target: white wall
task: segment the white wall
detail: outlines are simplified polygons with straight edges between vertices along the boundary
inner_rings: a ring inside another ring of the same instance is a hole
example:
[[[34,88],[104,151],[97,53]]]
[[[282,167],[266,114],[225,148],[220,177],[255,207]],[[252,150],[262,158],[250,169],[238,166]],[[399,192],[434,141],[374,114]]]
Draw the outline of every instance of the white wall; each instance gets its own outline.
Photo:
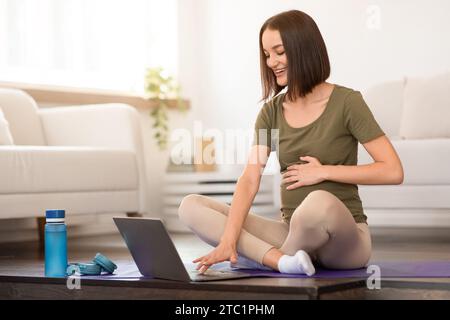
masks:
[[[383,81],[399,79],[406,75],[421,76],[450,70],[450,43],[448,36],[450,21],[446,16],[450,10],[450,2],[446,0],[386,0],[382,1],[370,0],[283,0],[180,0],[179,5],[179,37],[180,41],[179,74],[186,95],[192,100],[194,118],[203,120],[208,126],[222,128],[247,128],[252,126],[259,107],[260,90],[258,40],[259,28],[267,18],[282,11],[296,9],[304,11],[313,17],[321,30],[329,52],[332,69],[330,81],[361,90]],[[369,29],[367,25],[374,16],[368,10],[374,5],[380,10],[380,29]]]

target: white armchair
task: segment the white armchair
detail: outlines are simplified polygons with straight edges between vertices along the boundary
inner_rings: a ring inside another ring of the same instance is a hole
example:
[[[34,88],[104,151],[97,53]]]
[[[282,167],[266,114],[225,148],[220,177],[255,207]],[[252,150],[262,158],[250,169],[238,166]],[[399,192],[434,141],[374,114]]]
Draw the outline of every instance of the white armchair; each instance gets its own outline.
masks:
[[[43,217],[47,208],[65,208],[67,215],[115,212],[144,213],[146,209],[145,202],[145,184],[146,178],[139,117],[136,109],[124,104],[112,104],[57,107],[39,109],[33,99],[22,90],[0,89],[0,107],[9,125],[13,141],[13,145],[0,145],[0,218],[20,218]]]

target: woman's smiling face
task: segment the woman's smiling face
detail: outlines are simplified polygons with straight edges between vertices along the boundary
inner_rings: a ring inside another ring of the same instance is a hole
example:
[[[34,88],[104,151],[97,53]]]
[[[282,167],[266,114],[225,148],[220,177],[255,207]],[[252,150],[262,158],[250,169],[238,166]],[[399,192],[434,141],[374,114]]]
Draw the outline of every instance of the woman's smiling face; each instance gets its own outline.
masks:
[[[277,84],[280,86],[287,86],[287,59],[281,37],[279,31],[277,30],[266,29],[262,35],[262,42],[264,53],[266,57],[266,63],[269,68],[273,71],[276,77]]]

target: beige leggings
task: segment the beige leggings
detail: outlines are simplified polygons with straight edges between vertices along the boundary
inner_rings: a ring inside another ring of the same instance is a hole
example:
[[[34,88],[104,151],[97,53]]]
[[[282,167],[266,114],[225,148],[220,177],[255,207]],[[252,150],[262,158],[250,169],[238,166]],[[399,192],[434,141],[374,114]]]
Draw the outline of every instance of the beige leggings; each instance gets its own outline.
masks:
[[[310,193],[296,209],[293,214],[289,224],[281,220],[270,219],[256,215],[250,212],[245,221],[237,245],[238,254],[262,263],[264,256],[273,246],[285,254],[292,255],[299,250],[304,250],[310,254],[315,264],[328,268],[347,269],[365,267],[371,255],[371,238],[368,225],[364,223],[356,223],[347,207],[335,196],[331,193],[323,190],[318,190]],[[230,206],[207,196],[191,194],[183,199],[178,211],[180,219],[198,236],[211,246],[217,246],[224,231]]]

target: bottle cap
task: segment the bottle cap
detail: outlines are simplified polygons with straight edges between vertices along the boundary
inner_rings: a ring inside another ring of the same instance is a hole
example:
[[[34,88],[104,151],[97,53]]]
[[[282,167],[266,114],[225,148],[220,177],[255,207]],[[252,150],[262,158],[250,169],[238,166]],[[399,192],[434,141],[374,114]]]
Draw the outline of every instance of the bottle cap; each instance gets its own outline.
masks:
[[[50,210],[46,210],[46,221],[49,222],[64,222],[65,218],[65,210],[59,209],[48,209]]]

